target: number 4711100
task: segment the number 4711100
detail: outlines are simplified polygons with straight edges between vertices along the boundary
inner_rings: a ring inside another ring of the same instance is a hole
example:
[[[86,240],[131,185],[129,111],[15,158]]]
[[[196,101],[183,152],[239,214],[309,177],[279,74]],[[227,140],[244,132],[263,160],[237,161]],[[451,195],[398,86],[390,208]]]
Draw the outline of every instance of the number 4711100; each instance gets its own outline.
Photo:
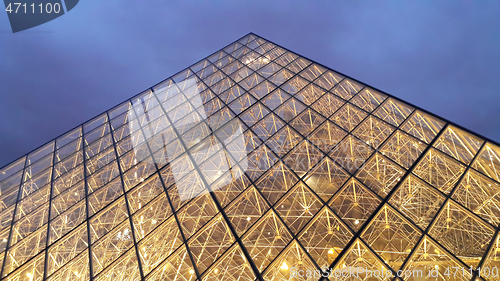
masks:
[[[60,13],[61,11],[61,5],[58,3],[53,4],[51,3],[46,3],[44,6],[42,3],[36,6],[33,2],[30,6],[25,3],[9,3],[9,4],[5,10],[9,13]]]

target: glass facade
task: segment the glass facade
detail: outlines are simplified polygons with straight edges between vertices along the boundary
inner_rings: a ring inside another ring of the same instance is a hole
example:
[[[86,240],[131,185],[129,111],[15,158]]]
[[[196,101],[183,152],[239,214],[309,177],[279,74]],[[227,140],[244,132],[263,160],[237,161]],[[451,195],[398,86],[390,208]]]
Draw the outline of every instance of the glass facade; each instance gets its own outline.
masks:
[[[251,33],[186,69],[0,169],[0,263],[2,280],[318,280],[330,272],[329,280],[394,280],[432,280],[499,280],[500,252],[500,146],[441,118],[316,63]],[[355,270],[356,274],[342,277],[337,274]],[[420,270],[424,277],[413,275]]]

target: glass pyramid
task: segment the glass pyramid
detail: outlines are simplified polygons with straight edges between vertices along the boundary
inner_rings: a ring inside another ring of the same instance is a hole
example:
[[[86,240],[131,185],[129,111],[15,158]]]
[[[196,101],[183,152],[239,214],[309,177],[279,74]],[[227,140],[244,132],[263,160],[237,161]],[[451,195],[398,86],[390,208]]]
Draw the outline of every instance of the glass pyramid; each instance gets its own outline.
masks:
[[[500,145],[439,117],[372,88],[251,33],[199,62],[0,169],[0,263],[2,280],[315,280],[330,274],[329,280],[393,280],[376,272],[395,275],[422,270],[423,276],[398,275],[405,280],[499,280],[500,252]],[[365,270],[354,276],[344,277],[337,275],[358,268]]]

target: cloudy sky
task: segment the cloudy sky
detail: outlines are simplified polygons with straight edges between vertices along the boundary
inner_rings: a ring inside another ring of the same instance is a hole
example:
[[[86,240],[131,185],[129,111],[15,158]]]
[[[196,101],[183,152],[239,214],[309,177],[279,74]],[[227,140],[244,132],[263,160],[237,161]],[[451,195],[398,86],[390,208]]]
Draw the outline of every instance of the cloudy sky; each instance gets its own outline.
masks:
[[[67,14],[48,23],[23,32],[12,34],[6,13],[0,11],[0,167],[186,67],[248,33],[253,32],[307,57],[426,109],[494,140],[500,141],[500,1],[247,1],[159,1],[123,1],[116,0],[82,1]]]

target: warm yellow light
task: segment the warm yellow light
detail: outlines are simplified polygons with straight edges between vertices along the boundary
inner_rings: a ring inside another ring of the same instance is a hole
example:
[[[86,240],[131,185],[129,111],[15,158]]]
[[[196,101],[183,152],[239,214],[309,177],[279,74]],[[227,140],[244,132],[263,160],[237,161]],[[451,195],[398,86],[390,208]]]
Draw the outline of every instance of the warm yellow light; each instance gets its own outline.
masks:
[[[355,220],[354,224],[355,223],[357,225],[360,223],[359,220]]]
[[[252,219],[249,217],[247,217],[247,221],[250,221]]]
[[[218,273],[218,269],[216,268],[214,271],[215,275],[216,274]]]
[[[286,262],[284,261],[282,265],[281,264],[280,269],[284,270],[288,270],[289,268]]]
[[[332,249],[331,248],[328,252],[328,254],[333,255],[334,254],[334,250]]]
[[[190,269],[189,272],[192,276],[194,273],[195,273],[193,269]]]

